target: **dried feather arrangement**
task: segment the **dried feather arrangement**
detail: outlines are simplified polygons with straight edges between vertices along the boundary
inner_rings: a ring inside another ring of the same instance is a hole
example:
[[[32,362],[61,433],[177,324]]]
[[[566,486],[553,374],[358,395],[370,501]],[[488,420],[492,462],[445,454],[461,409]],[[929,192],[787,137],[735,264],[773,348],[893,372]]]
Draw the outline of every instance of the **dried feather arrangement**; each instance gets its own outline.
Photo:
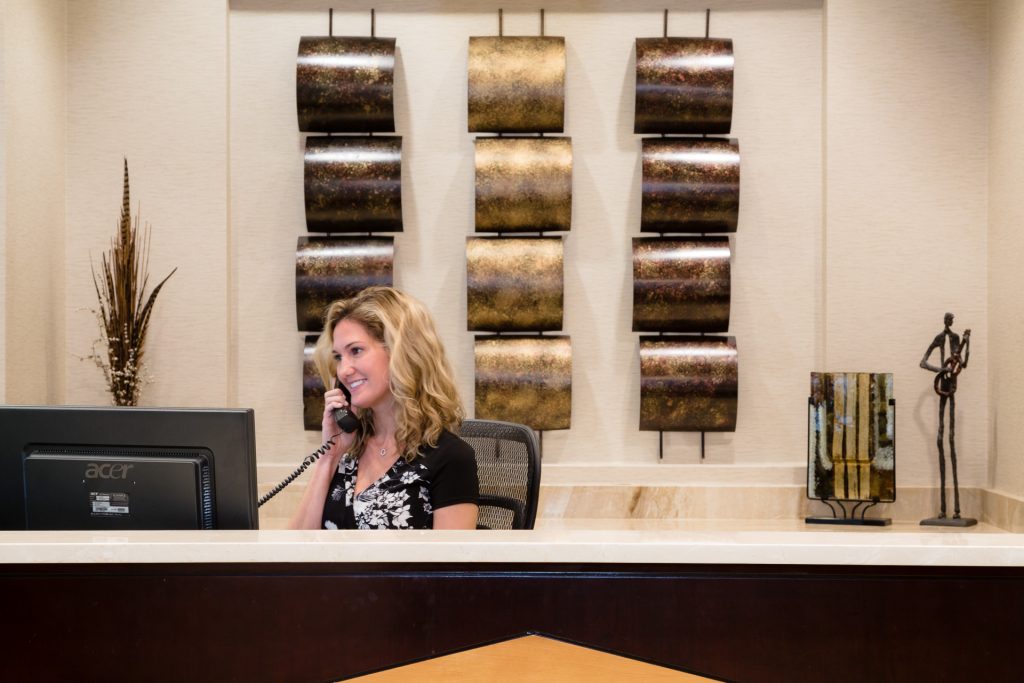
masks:
[[[141,370],[147,330],[156,297],[169,278],[177,271],[176,267],[153,288],[147,298],[150,224],[146,224],[140,234],[141,211],[137,213],[133,226],[130,213],[129,178],[127,159],[124,164],[123,198],[117,235],[111,242],[111,249],[102,255],[100,274],[93,266],[92,273],[99,307],[95,312],[101,328],[101,339],[97,340],[107,348],[105,356],[94,351],[91,357],[104,373],[115,406],[133,406],[137,404],[143,378]]]

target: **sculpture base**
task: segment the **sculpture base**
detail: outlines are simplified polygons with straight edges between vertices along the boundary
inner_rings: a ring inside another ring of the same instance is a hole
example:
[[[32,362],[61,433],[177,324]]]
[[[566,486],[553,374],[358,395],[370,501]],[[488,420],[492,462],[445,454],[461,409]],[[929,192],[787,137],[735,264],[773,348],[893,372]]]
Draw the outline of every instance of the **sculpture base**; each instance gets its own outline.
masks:
[[[921,520],[920,525],[925,526],[961,527],[969,527],[978,524],[977,520],[973,518],[962,518],[937,517]]]
[[[812,524],[851,525],[876,526],[886,526],[891,525],[891,518],[851,518],[829,517],[813,517],[805,517],[805,523]]]

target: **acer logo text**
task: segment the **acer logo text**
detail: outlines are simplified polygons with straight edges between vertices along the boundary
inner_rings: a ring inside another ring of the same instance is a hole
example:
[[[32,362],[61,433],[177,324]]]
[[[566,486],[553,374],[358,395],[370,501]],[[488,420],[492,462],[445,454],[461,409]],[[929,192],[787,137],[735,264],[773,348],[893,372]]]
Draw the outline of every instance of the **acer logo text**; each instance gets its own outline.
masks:
[[[128,471],[135,465],[131,464],[108,464],[88,463],[84,476],[88,479],[125,479],[128,475]]]

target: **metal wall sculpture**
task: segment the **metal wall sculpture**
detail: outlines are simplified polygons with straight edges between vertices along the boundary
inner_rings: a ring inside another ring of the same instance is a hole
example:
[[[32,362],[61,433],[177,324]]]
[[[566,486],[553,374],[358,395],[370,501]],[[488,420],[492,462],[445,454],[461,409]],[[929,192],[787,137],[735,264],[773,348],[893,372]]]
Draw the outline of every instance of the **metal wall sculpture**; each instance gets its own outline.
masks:
[[[470,37],[468,56],[468,132],[523,133],[562,133],[564,118],[565,44],[563,37],[488,37]]]
[[[569,428],[571,412],[571,385],[572,353],[570,339],[566,336],[520,337],[503,335],[477,337],[474,344],[476,383],[475,409],[478,419],[481,414],[501,416],[493,419],[522,423],[540,431]]]
[[[564,123],[565,38],[544,37],[542,9],[540,37],[506,37],[501,35],[502,14],[499,9],[499,37],[470,37],[468,55],[468,131],[498,133],[497,137],[478,137],[475,142],[476,196],[475,233],[500,233],[498,237],[470,237],[467,241],[467,329],[497,333],[493,336],[478,337],[475,343],[475,417],[518,422],[537,430],[568,429],[571,421],[571,344],[569,336],[544,336],[545,332],[560,331],[563,323],[563,238],[542,236],[545,232],[571,229],[572,149],[569,137],[544,137],[545,133],[562,132]],[[502,335],[509,332],[535,332],[533,337]],[[534,237],[500,235],[536,232]],[[501,137],[505,133],[518,133],[518,137]]]
[[[731,129],[734,60],[731,40],[709,38],[710,9],[706,15],[705,38],[670,38],[667,34],[668,11],[664,11],[664,37],[636,39],[636,87],[634,132],[661,134],[660,138],[642,139],[641,232],[656,232],[662,236],[633,238],[633,331],[661,333],[658,337],[645,336],[640,339],[641,390],[640,430],[701,432],[701,459],[704,455],[704,431],[735,431],[738,405],[738,355],[734,337],[708,337],[704,334],[727,332],[730,320],[731,250],[728,237],[706,237],[706,233],[735,233],[738,224],[740,160],[737,140],[706,137],[710,134],[728,134]],[[667,233],[697,233],[701,236],[666,237]],[[669,134],[703,135],[699,137],[664,137]]]
[[[833,515],[825,518],[809,517],[807,522],[858,523],[886,524],[888,520],[864,517],[864,512],[876,503],[895,501],[895,403],[893,391],[893,375],[889,373],[815,373],[811,374],[808,406],[808,442],[807,497],[825,502],[832,509]],[[845,503],[856,503],[852,509],[847,509]],[[860,508],[860,517],[855,516]]]
[[[727,39],[662,37],[636,40],[636,85],[634,133],[705,134],[726,134],[730,133],[733,102],[734,62],[732,41]]]
[[[306,141],[304,160],[304,191],[307,229],[311,232],[341,233],[360,232],[402,232],[401,174],[402,138],[395,136],[357,137],[351,136],[309,136]]]
[[[334,237],[346,233],[401,232],[403,228],[401,194],[402,138],[396,135],[374,136],[377,132],[394,133],[394,76],[396,61],[396,39],[375,37],[375,12],[371,10],[371,37],[333,37],[333,10],[328,11],[329,36],[301,37],[296,64],[296,100],[299,131],[327,133],[327,136],[307,136],[304,157],[304,192],[307,231],[325,235],[299,238],[296,254],[296,305],[298,330],[305,332],[321,331],[325,307],[334,300],[352,296],[366,286],[393,283],[394,237]],[[313,410],[311,402],[321,405],[324,386],[311,367],[310,337],[305,338],[303,392],[305,429],[319,429],[321,408]]]
[[[330,303],[336,300],[353,296],[369,285],[393,285],[394,239],[390,237],[370,237],[342,239],[299,236],[296,254],[296,305],[299,331],[320,332],[323,326],[323,312]]]

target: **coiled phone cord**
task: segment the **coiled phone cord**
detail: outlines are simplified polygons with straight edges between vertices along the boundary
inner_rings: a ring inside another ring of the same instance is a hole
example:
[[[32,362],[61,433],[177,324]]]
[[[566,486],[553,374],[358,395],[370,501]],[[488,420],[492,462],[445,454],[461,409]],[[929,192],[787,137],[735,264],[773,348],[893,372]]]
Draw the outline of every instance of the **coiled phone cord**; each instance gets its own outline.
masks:
[[[335,438],[339,436],[340,431],[329,438],[315,451],[306,457],[300,465],[290,474],[270,491],[258,500],[258,507],[261,507],[268,501],[279,493],[313,464],[333,446]]]

